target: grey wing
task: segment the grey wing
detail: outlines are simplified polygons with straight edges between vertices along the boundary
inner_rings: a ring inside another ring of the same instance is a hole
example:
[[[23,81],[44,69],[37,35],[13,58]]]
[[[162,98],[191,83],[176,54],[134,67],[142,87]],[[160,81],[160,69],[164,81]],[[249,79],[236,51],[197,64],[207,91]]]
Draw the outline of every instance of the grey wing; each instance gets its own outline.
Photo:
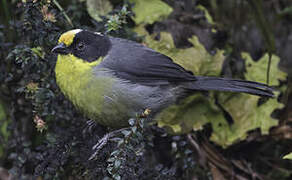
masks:
[[[102,63],[102,66],[112,70],[112,71],[117,77],[137,83],[147,85],[167,84],[175,82],[195,81],[196,79],[194,75],[179,65],[173,62],[171,58],[157,52],[140,44],[127,40],[116,38],[110,38],[112,45],[111,49],[106,57]]]

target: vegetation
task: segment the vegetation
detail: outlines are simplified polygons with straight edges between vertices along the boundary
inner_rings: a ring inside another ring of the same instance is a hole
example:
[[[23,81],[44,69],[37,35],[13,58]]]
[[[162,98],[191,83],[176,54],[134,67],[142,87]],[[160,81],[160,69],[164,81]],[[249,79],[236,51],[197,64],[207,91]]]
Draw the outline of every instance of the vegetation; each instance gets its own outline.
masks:
[[[243,179],[292,179],[292,164],[291,160],[292,144],[291,81],[291,68],[292,4],[289,0],[272,1],[252,0],[183,0],[179,1],[169,0],[34,0],[12,1],[2,0],[0,6],[0,179],[100,179],[212,179],[216,180]],[[97,31],[113,36],[134,40],[167,55],[197,75],[223,76],[268,83],[277,90],[276,98],[268,99],[243,94],[211,92],[207,93],[197,93],[174,106],[175,111],[163,112],[165,116],[159,117],[157,122],[149,122],[146,111],[129,120],[129,128],[123,130],[101,146],[94,158],[92,147],[111,129],[95,124],[89,124],[87,119],[63,96],[55,82],[54,68],[57,55],[50,53],[61,33],[74,28],[79,28]],[[185,116],[193,116],[193,122],[180,121]]]

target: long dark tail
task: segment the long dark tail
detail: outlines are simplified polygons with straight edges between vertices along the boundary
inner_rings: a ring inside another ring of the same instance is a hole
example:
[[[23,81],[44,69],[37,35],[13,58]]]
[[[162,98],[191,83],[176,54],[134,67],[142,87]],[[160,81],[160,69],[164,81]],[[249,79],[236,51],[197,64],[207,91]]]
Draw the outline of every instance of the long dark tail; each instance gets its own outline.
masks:
[[[197,81],[192,82],[188,88],[188,89],[195,90],[210,90],[223,91],[236,92],[240,92],[261,96],[274,97],[273,93],[274,89],[273,89],[267,85],[261,83],[249,81],[232,79],[227,78],[209,77],[204,77],[196,76]]]

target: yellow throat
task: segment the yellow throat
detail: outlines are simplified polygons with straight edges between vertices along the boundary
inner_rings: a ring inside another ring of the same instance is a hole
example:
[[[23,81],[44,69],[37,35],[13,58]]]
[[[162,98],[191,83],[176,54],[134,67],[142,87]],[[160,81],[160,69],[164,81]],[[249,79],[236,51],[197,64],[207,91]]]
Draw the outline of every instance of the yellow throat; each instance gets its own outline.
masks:
[[[56,79],[57,83],[64,94],[70,98],[73,102],[75,105],[75,101],[76,97],[81,92],[75,92],[86,88],[87,84],[92,80],[92,68],[100,63],[101,59],[90,63],[78,58],[71,54],[67,54],[69,55],[58,55],[58,58],[57,63],[55,69]]]

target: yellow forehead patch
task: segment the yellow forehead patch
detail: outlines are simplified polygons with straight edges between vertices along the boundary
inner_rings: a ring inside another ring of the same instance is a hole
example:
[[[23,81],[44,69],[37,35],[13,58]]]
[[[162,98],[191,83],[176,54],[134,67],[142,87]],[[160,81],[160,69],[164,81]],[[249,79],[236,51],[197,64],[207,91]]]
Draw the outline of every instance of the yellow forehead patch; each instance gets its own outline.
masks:
[[[66,32],[61,35],[58,41],[58,43],[64,43],[67,47],[71,45],[74,39],[75,35],[81,31],[83,30],[80,29],[73,29],[75,30],[71,30]]]

